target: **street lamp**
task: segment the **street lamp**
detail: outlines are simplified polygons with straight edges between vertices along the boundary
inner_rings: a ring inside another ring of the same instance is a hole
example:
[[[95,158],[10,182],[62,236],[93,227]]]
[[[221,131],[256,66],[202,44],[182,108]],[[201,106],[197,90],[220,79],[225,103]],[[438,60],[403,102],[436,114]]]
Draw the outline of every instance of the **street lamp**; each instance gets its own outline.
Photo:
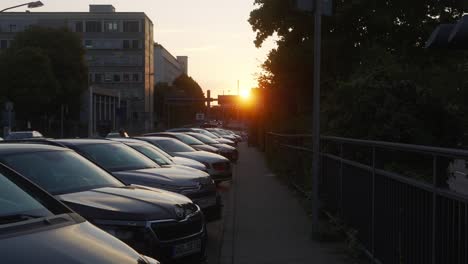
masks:
[[[44,4],[40,1],[34,1],[36,2],[31,2],[14,6],[0,10],[0,13],[8,10],[24,6],[27,6],[27,8],[35,8],[42,7]]]

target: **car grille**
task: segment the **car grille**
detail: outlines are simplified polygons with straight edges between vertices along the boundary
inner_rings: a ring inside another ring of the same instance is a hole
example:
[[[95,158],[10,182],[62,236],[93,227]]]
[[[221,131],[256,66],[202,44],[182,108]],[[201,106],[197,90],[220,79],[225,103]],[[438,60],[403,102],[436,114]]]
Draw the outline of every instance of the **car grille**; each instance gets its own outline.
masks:
[[[151,225],[153,232],[155,233],[159,240],[164,241],[170,241],[180,239],[194,235],[200,233],[203,229],[203,221],[202,216],[199,212],[197,214],[183,221],[158,222]]]

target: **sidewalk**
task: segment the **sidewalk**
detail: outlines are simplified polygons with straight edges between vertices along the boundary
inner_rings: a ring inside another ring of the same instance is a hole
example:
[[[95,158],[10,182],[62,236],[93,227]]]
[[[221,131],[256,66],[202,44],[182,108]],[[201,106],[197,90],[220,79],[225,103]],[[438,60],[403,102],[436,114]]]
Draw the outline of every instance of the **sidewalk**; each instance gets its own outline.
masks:
[[[288,188],[280,183],[271,173],[264,162],[263,155],[254,148],[250,148],[244,143],[239,146],[240,159],[235,167],[235,177],[225,205],[224,236],[221,248],[219,264],[308,264],[312,263],[337,264],[346,263],[343,256],[335,252],[333,248],[329,248],[311,240],[311,223],[304,210]]]

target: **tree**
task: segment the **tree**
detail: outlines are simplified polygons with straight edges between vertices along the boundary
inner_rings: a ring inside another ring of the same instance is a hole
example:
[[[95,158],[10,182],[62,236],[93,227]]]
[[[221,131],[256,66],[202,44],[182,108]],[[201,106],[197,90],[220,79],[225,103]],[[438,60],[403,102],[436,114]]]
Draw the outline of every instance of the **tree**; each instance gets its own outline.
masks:
[[[204,94],[202,88],[193,78],[186,75],[185,73],[176,78],[174,81],[172,86],[162,83],[155,85],[155,111],[160,120],[165,120],[167,126],[174,126],[185,125],[193,122],[194,119],[197,112],[205,112]],[[167,98],[177,98],[182,100],[180,101],[168,101]]]
[[[8,51],[1,54],[0,59],[0,93],[4,100],[14,102],[17,116],[21,120],[31,120],[39,118],[43,115],[54,112],[57,99],[54,95],[58,93],[59,89],[59,85],[55,77],[50,59],[41,49],[27,47]]]
[[[349,1],[337,0],[333,17],[323,17],[322,82],[324,133],[354,137],[403,141],[411,143],[420,142],[453,146],[460,138],[461,131],[456,122],[444,122],[445,118],[425,119],[421,112],[436,113],[446,117],[455,115],[457,120],[464,117],[462,109],[468,110],[459,99],[466,93],[465,71],[462,66],[467,57],[465,52],[427,50],[423,48],[425,41],[436,26],[441,23],[454,23],[465,12],[461,1],[399,0],[378,1],[366,0]],[[270,90],[275,104],[275,115],[284,118],[284,122],[274,122],[290,126],[290,116],[310,116],[311,102],[313,46],[313,15],[299,12],[293,6],[294,1],[274,0],[256,0],[256,9],[252,11],[249,21],[257,34],[255,45],[259,48],[267,38],[276,35],[278,47],[271,51],[263,66],[264,71],[260,79],[262,86]],[[392,112],[396,111],[395,105],[401,106],[401,122],[392,122],[388,119]],[[416,131],[438,136],[419,141],[414,137]],[[386,114],[376,115],[371,106],[373,100],[384,104],[379,105],[378,112]],[[410,108],[409,96],[420,109]],[[389,131],[399,131],[394,138],[388,137]],[[444,132],[440,132],[440,126],[452,126]],[[364,118],[364,114],[376,116]],[[394,104],[385,104],[389,99]]]
[[[82,41],[79,35],[66,29],[59,29],[36,27],[32,27],[17,34],[8,52],[12,52],[26,48],[33,48],[41,50],[43,54],[49,58],[52,69],[58,85],[58,88],[54,94],[47,94],[55,99],[55,106],[58,111],[60,104],[66,104],[75,117],[78,117],[80,104],[80,100],[77,100],[87,88],[88,78],[87,65],[85,61],[85,49],[83,48]],[[41,65],[34,65],[34,66],[38,68]]]

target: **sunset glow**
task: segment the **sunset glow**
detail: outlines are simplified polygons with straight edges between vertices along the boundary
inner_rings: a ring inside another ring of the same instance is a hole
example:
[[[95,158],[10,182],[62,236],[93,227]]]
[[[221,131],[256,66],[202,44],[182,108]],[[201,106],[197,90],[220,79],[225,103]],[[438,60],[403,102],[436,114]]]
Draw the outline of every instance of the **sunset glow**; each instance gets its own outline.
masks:
[[[245,101],[250,99],[251,97],[250,91],[248,90],[242,90],[240,94],[241,98],[241,99]]]

